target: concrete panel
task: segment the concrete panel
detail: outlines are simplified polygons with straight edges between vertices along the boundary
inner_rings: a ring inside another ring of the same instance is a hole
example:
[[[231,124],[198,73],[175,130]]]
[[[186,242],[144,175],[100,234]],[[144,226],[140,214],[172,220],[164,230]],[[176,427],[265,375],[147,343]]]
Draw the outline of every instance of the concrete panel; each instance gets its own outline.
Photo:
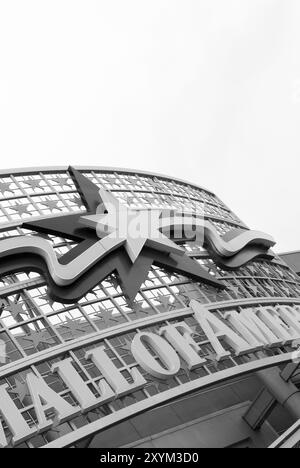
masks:
[[[161,432],[167,429],[175,427],[181,424],[183,422],[176,413],[171,406],[166,406],[140,415],[136,417],[132,418],[131,422],[140,436],[140,437],[144,437],[155,434],[158,432]]]
[[[262,429],[256,432],[252,431],[242,418],[250,402],[247,402],[211,415],[177,427],[148,438],[135,444],[130,444],[130,446],[145,446],[145,444],[150,443],[155,447],[160,448],[222,448],[230,446],[266,447],[272,443],[276,438],[277,434],[267,423],[263,425]]]
[[[111,448],[118,447],[122,444],[128,444],[141,438],[140,436],[133,426],[130,422],[126,421],[115,426],[103,432],[96,435],[91,443],[90,448]]]

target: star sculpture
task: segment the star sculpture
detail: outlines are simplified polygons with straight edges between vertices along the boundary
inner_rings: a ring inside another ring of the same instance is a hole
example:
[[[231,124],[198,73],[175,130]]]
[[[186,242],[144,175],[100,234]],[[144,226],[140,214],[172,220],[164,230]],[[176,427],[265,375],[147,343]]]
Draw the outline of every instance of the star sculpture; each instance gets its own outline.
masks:
[[[49,217],[36,221],[24,223],[22,227],[45,234],[50,234],[75,241],[77,245],[59,258],[58,262],[63,265],[68,265],[75,262],[80,268],[81,260],[88,257],[90,266],[82,268],[80,279],[73,285],[62,285],[49,279],[50,295],[57,302],[74,303],[83,297],[103,280],[111,276],[116,277],[117,287],[121,287],[126,297],[133,301],[142,285],[146,280],[152,264],[183,276],[187,276],[203,283],[223,289],[225,285],[207,273],[200,264],[188,256],[182,248],[160,231],[159,224],[160,218],[166,216],[163,208],[152,209],[144,208],[134,210],[121,203],[114,195],[99,187],[89,179],[73,168],[69,168],[70,175],[80,194],[87,213],[76,213],[63,216]],[[48,269],[43,269],[42,273],[48,274]],[[165,218],[165,226],[169,218]],[[149,218],[151,223],[149,230]]]
[[[66,186],[66,187],[70,187],[70,183],[69,185],[67,178],[62,177],[58,176],[51,179],[53,181],[62,188]]]
[[[18,319],[22,313],[23,314],[28,315],[27,311],[24,310],[23,305],[24,304],[20,303],[10,302],[8,306],[5,307],[5,311],[6,310],[9,312],[13,319]]]
[[[29,186],[33,189],[40,188],[40,185],[41,181],[36,179],[26,179],[28,180],[24,180],[24,183]]]
[[[98,317],[101,318],[102,322],[104,323],[105,327],[111,327],[110,322],[117,322],[117,319],[113,318],[111,312],[108,310],[101,308],[99,308],[99,310],[97,314]]]
[[[28,208],[29,204],[17,204],[13,206],[10,206],[10,209],[16,212],[21,216],[28,213]]]
[[[135,313],[137,318],[140,318],[141,316],[148,315],[149,305],[147,308],[143,308],[142,304],[138,303],[132,303],[134,304],[129,304],[129,307],[132,308],[133,312]]]
[[[65,323],[61,324],[61,327],[66,328],[67,328],[70,333],[71,333],[73,337],[75,337],[82,334],[83,333],[87,332],[86,331],[83,326],[83,324],[78,322],[78,320],[73,320],[68,317],[67,317]]]
[[[118,182],[116,178],[112,176],[106,176],[105,179],[106,182],[112,185],[113,184],[118,184]]]
[[[58,201],[56,200],[46,200],[40,203],[45,206],[51,211],[56,210],[54,209],[61,211],[61,209],[62,208],[58,207]]]
[[[44,337],[46,336],[46,332],[44,331],[34,331],[29,335],[25,337],[23,337],[23,340],[28,341],[30,341],[35,348],[38,349],[38,347],[40,344],[44,344],[49,345],[48,338]]]
[[[170,309],[171,304],[170,303],[170,296],[159,295],[154,299],[159,302],[164,310],[167,311],[171,310]]]
[[[9,192],[13,193],[13,190],[10,189],[11,182],[5,183],[7,182],[0,182],[0,189],[1,193]]]

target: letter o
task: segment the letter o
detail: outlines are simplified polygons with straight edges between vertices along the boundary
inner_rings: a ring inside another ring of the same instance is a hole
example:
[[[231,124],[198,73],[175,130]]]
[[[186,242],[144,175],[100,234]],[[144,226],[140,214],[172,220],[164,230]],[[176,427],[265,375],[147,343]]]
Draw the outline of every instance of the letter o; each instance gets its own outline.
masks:
[[[131,351],[138,364],[147,372],[157,378],[166,379],[177,374],[180,368],[180,360],[176,352],[167,341],[158,335],[146,332],[138,332],[135,336],[132,342]],[[164,367],[157,361],[146,347],[143,341],[147,343],[150,348],[157,354]]]

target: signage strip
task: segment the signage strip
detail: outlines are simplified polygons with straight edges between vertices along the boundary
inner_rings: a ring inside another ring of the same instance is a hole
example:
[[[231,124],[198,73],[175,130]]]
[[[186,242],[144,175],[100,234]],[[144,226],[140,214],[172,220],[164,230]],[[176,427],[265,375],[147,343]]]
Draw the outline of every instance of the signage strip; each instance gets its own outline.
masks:
[[[82,336],[71,342],[41,351],[35,355],[22,358],[15,362],[1,367],[0,370],[0,379],[17,372],[28,366],[34,365],[35,363],[50,359],[62,353],[80,348],[102,340],[127,333],[135,329],[158,323],[172,319],[182,318],[193,314],[193,310],[188,307],[175,312],[171,311],[150,316],[130,322],[123,323],[106,329],[102,331],[91,333],[88,337]],[[227,302],[222,302],[211,304],[204,304],[208,311],[225,310],[243,306],[259,306],[254,298],[247,300]],[[300,299],[276,298],[262,298],[258,304],[274,305],[279,304],[300,304]]]
[[[117,411],[110,415],[106,416],[99,420],[93,422],[61,437],[56,440],[45,445],[40,448],[61,448],[69,446],[101,430],[106,429],[114,424],[126,419],[133,415],[135,416],[140,413],[166,402],[192,392],[232,378],[285,363],[291,361],[293,352],[283,355],[266,358],[253,362],[241,365],[234,368],[227,369],[192,381],[153,396],[148,400],[144,400]]]

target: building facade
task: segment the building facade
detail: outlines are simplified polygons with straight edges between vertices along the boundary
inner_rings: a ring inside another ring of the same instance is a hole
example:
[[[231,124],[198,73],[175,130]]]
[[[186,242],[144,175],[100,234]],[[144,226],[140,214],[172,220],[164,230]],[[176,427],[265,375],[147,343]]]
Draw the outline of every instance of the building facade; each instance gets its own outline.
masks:
[[[280,258],[294,271],[295,271],[298,276],[300,275],[300,251],[292,251],[294,252],[289,252],[280,254]]]
[[[268,447],[300,417],[294,408],[296,400],[288,400],[298,386],[295,376],[280,393],[273,391],[282,369],[294,359],[300,341],[300,283],[298,277],[283,260],[272,252],[274,241],[269,235],[251,230],[213,193],[206,189],[169,177],[135,171],[85,167],[81,168],[53,168],[7,171],[0,174],[0,444],[6,447]],[[140,236],[120,227],[125,218],[127,226],[138,225]],[[153,232],[140,231],[152,215]],[[259,421],[254,421],[251,411],[259,408]]]

